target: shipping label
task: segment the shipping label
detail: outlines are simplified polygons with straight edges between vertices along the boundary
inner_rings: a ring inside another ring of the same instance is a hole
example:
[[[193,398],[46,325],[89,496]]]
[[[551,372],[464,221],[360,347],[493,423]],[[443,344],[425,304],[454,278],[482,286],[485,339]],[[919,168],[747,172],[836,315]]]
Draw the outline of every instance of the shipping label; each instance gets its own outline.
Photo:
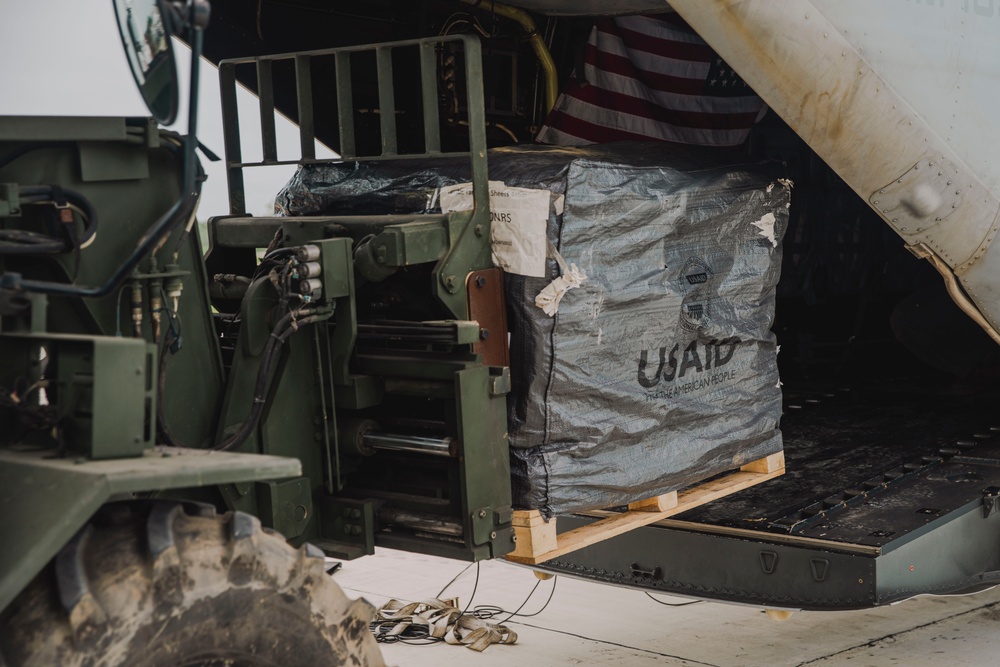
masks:
[[[499,181],[489,181],[493,264],[507,272],[532,277],[545,277],[547,247],[546,240],[546,226],[553,194],[546,190],[510,187]],[[473,195],[471,182],[440,188],[440,205],[443,213],[473,209]],[[561,213],[563,196],[559,195],[553,203],[557,214]]]

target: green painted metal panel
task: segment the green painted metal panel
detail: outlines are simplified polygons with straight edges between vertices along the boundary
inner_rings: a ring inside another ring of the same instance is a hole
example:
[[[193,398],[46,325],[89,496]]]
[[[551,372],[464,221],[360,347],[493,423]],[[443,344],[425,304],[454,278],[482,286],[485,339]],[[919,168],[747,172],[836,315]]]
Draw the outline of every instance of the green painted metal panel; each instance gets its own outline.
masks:
[[[74,141],[123,140],[127,137],[125,119],[121,118],[80,117],[72,118],[50,117],[22,117],[9,116],[0,118],[0,141]]]
[[[149,177],[149,159],[145,147],[105,142],[80,142],[78,146],[80,162],[81,179],[86,182],[145,179]]]
[[[133,338],[42,333],[38,334],[0,334],[0,344],[10,364],[0,374],[1,379],[26,375],[37,362],[40,349],[44,349],[58,374],[49,380],[52,384],[54,404],[65,433],[64,446],[73,452],[97,459],[137,456],[153,445],[152,419],[155,412],[155,370],[153,360],[156,348],[143,339]]]

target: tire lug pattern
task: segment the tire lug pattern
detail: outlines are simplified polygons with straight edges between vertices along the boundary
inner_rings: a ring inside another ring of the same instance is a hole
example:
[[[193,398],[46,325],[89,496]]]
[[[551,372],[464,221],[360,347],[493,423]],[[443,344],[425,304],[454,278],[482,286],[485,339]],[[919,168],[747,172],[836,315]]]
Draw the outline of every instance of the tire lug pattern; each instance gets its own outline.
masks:
[[[56,578],[60,602],[67,613],[74,640],[77,646],[86,646],[96,637],[100,636],[107,627],[107,616],[100,604],[90,590],[84,560],[84,555],[93,530],[89,523],[60,551],[55,560]]]
[[[254,516],[238,511],[233,513],[231,521],[231,534],[233,539],[239,541],[253,536],[257,532],[259,523]]]
[[[89,594],[89,590],[84,567],[83,554],[88,540],[92,531],[92,527],[89,523],[75,535],[58,554],[56,558],[56,573],[60,602],[67,613],[71,612],[85,595]]]
[[[175,547],[175,539],[173,529],[174,518],[182,511],[181,506],[172,503],[158,502],[153,505],[148,519],[146,528],[148,549],[153,558],[157,558],[168,549]]]

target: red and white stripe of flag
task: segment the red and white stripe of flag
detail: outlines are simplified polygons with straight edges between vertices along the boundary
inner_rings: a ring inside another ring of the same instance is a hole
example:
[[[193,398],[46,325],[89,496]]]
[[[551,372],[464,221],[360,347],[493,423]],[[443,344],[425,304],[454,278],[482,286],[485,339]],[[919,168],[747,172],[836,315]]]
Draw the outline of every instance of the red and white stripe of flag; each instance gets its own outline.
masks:
[[[567,85],[537,137],[539,142],[560,145],[579,145],[634,140],[656,140],[698,145],[733,146],[741,144],[765,109],[763,102],[712,49],[674,14],[659,17],[633,16],[600,19],[595,26],[586,45],[583,76]]]

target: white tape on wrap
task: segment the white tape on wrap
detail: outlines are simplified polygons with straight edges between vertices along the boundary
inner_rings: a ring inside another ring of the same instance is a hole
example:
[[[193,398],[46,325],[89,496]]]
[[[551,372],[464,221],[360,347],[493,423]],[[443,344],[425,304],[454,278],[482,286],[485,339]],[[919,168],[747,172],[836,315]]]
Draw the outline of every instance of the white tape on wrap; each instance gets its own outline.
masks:
[[[568,291],[583,284],[587,277],[575,264],[568,264],[551,242],[547,242],[549,256],[555,259],[560,268],[561,275],[540,291],[535,300],[535,305],[543,310],[548,317],[553,317],[558,310],[560,302]]]
[[[773,213],[768,212],[759,220],[750,224],[759,229],[759,234],[765,238],[776,248],[778,244],[775,234],[774,226],[776,222],[776,218]]]

